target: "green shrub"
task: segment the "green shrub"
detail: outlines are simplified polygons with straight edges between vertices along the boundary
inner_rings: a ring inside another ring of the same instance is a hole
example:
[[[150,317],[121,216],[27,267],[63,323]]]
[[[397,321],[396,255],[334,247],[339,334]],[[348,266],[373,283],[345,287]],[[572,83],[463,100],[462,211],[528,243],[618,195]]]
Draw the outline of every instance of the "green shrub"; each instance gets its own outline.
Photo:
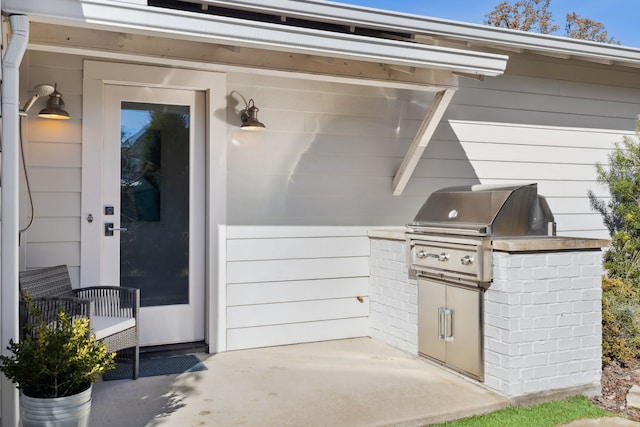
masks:
[[[602,307],[602,359],[605,364],[613,360],[626,361],[640,355],[640,292],[638,288],[618,278],[603,278],[602,285],[603,290]]]
[[[596,164],[598,182],[608,187],[611,198],[606,201],[597,198],[592,191],[588,191],[588,195],[592,209],[600,213],[612,239],[610,250],[605,253],[604,266],[610,277],[616,277],[636,282],[640,281],[640,129],[640,116],[638,116],[635,137],[624,137],[622,143],[616,143],[614,149],[608,156],[608,169],[600,163]]]
[[[611,236],[611,247],[605,252],[603,265],[609,279],[603,279],[602,323],[603,329],[603,363],[615,359],[624,361],[640,355],[640,116],[638,116],[635,137],[624,137],[622,143],[616,143],[614,150],[608,155],[608,167],[596,163],[597,182],[607,186],[611,197],[607,200],[599,200],[592,191],[587,192],[593,209],[600,213]]]
[[[23,340],[18,342],[10,341],[8,348],[13,354],[9,356],[0,356],[0,370],[28,396],[37,398],[69,396],[83,391],[106,371],[115,367],[115,353],[109,353],[105,344],[95,338],[95,334],[90,334],[89,318],[70,319],[61,307],[57,314],[57,321],[49,323],[40,320],[33,327],[33,334],[27,334]]]

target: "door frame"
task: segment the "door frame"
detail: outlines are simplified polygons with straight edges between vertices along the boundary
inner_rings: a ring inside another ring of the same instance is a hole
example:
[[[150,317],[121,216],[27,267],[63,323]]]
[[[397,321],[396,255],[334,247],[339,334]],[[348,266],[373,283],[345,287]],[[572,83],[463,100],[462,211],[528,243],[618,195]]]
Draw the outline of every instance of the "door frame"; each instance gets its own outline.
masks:
[[[102,237],[104,218],[102,194],[103,183],[102,150],[103,142],[104,84],[129,85],[204,91],[206,97],[205,152],[205,211],[205,340],[209,346],[209,351],[214,353],[225,349],[225,337],[218,326],[224,323],[224,311],[219,309],[225,301],[218,301],[219,287],[224,287],[224,283],[218,283],[219,274],[223,272],[224,266],[219,264],[219,228],[226,223],[226,150],[227,132],[225,119],[226,115],[226,75],[222,73],[119,63],[114,63],[84,60],[83,86],[82,167],[80,274],[81,286],[99,285],[103,270],[109,267],[103,264]],[[89,215],[93,217],[92,221],[88,221]]]
[[[189,168],[179,172],[187,172],[188,179],[181,183],[187,186],[180,193],[188,195],[188,256],[188,300],[180,303],[171,302],[166,304],[142,304],[139,313],[140,324],[138,329],[140,345],[158,345],[204,341],[205,325],[204,315],[205,299],[205,232],[205,177],[205,93],[200,91],[152,87],[109,84],[105,86],[105,97],[104,122],[107,126],[103,138],[103,204],[112,206],[114,211],[110,221],[116,228],[128,226],[122,223],[121,204],[122,145],[114,142],[121,141],[122,111],[124,101],[164,106],[169,105],[187,107],[188,123],[186,128],[187,144],[179,144]],[[109,237],[102,237],[103,262],[108,266],[121,266],[118,270],[107,269],[102,271],[102,283],[118,283],[122,286],[130,286],[127,281],[122,282],[121,259],[123,237],[136,235],[135,226],[127,231],[115,232]],[[157,221],[143,221],[137,225],[141,231],[156,229],[154,235],[163,239],[165,244],[159,244],[164,248],[174,248],[173,242],[167,241],[165,233],[168,219],[161,213]],[[178,206],[167,191],[167,187],[172,181],[171,175],[160,179],[160,209]],[[171,159],[162,154],[159,166],[164,172],[171,163]],[[171,142],[162,138],[161,146],[167,148]],[[141,304],[145,299],[145,294],[141,292]],[[157,265],[154,269],[161,270],[163,265]],[[149,240],[143,247],[148,248]],[[143,252],[137,255],[143,257]]]

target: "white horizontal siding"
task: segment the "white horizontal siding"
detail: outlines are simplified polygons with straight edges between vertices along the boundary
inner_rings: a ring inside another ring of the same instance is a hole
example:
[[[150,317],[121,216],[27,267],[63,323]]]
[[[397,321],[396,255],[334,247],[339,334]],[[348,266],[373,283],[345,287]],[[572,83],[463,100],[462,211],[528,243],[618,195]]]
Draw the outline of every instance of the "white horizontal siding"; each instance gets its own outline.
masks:
[[[368,317],[369,311],[369,303],[368,298],[361,303],[355,297],[348,299],[338,299],[290,302],[284,303],[274,303],[266,305],[240,306],[227,308],[227,325],[230,329],[283,324],[310,322],[314,321],[364,317]]]
[[[81,144],[70,143],[39,142],[35,143],[29,143],[29,163],[31,167],[42,166],[42,167],[73,168],[77,168],[81,163]]]
[[[232,224],[322,225],[403,225],[411,221],[431,191],[447,186],[486,183],[536,182],[558,215],[563,215],[560,231],[595,226],[583,230],[585,234],[605,232],[598,215],[591,210],[586,195],[590,189],[599,197],[609,197],[608,191],[596,182],[594,163],[605,162],[615,142],[632,133],[640,106],[640,90],[622,70],[546,58],[542,68],[537,57],[524,54],[513,57],[506,75],[482,81],[460,79],[461,85],[416,168],[402,197],[391,196],[391,183],[431,101],[431,95],[409,91],[372,88],[265,77],[254,83],[251,76],[231,75],[228,86],[260,101],[260,117],[268,126],[267,133],[248,135],[230,127],[228,214]],[[230,112],[229,121],[237,120],[236,111]],[[570,213],[592,218],[571,218]]]
[[[67,193],[39,192],[33,192],[33,200],[38,217],[79,217],[80,215],[81,204],[80,193],[75,193],[71,192]]]
[[[612,99],[588,99],[589,94],[576,89],[573,93],[556,94],[542,93],[529,87],[525,85],[517,90],[503,90],[501,86],[499,91],[488,85],[467,88],[462,92],[456,101],[457,105],[473,105],[475,99],[481,99],[484,106],[491,108],[501,108],[507,103],[514,110],[539,112],[540,111],[583,116],[600,116],[620,118],[625,116],[627,106],[618,100]],[[521,96],[524,91],[527,96]],[[597,107],[592,104],[596,103]],[[599,108],[603,109],[598,112]]]
[[[588,181],[568,181],[546,180],[535,180],[538,184],[538,192],[547,197],[556,197],[569,199],[572,198],[583,198],[588,190],[593,190],[597,197],[608,198],[609,196],[608,190],[596,182],[594,176],[594,180]],[[512,179],[487,179],[483,180],[483,184],[496,184],[519,183],[531,183],[531,180],[511,178]]]
[[[512,182],[538,182],[539,193],[546,196],[557,223],[558,234],[563,234],[607,237],[600,214],[592,210],[587,195],[590,189],[599,197],[609,200],[608,190],[596,182],[596,163],[606,164],[615,142],[621,141],[625,135],[632,135],[629,131],[560,127],[489,122],[472,122],[453,120],[448,123],[460,142],[479,180],[488,184]],[[535,145],[536,141],[540,141],[540,145]]]
[[[278,303],[282,301],[304,301],[313,300],[351,298],[368,294],[368,279],[364,276],[354,278],[338,278],[307,280],[300,280],[280,282],[263,282],[227,284],[227,303],[229,307],[242,305]]]
[[[78,266],[80,257],[80,246],[79,242],[50,242],[48,243],[30,243],[28,246],[28,252],[26,258],[26,268],[35,268],[45,266],[51,266],[65,264],[71,266]]]
[[[473,169],[463,157],[464,153],[452,145],[428,151],[417,176],[427,176],[434,179],[425,185],[411,185],[402,197],[392,196],[392,181],[420,125],[433,98],[432,94],[404,90],[303,81],[271,77],[259,77],[256,82],[251,75],[229,75],[228,87],[255,99],[260,111],[259,117],[267,126],[267,132],[249,134],[229,126],[228,177],[228,217],[231,225],[253,224],[258,225],[327,225],[371,226],[402,225],[410,222],[428,194],[438,188],[468,182],[477,183]],[[228,122],[234,124],[237,120],[237,110],[228,110]]]
[[[21,251],[21,268],[33,268],[61,264],[68,264],[73,285],[78,286],[80,259],[81,184],[82,150],[82,59],[76,56],[27,51],[21,69],[21,99],[27,100],[31,95],[32,88],[41,83],[56,83],[65,100],[65,107],[71,116],[71,120],[61,121],[38,119],[36,113],[46,105],[46,97],[41,97],[29,113],[29,117],[23,120],[25,156],[31,187],[35,212],[34,223],[23,237],[23,247]],[[21,185],[21,224],[27,224],[31,216],[24,181]]]
[[[238,261],[230,262],[227,267],[228,283],[242,283],[246,282],[296,280],[322,279],[326,277],[329,270],[334,277],[358,277],[368,274],[368,257],[346,257],[327,259],[293,259],[258,261]]]
[[[575,61],[531,54],[510,55],[508,70],[508,75],[542,78],[549,80],[551,84],[546,84],[544,88],[540,88],[537,92],[559,95],[570,95],[577,92],[585,99],[612,99],[630,102],[638,102],[633,97],[633,92],[628,89],[637,89],[637,70],[633,68],[619,67],[603,64]],[[522,90],[522,85],[515,78],[511,89]]]
[[[226,328],[227,350],[361,336],[367,335],[369,309],[368,286],[370,246],[365,227],[352,227],[228,226],[226,240]]]
[[[282,238],[276,244],[271,240],[258,239],[230,240],[227,245],[227,257],[239,261],[258,261],[284,259],[354,257],[368,257],[369,251],[365,249],[368,242],[367,236],[357,237],[318,237],[306,239],[292,238]]]
[[[228,330],[227,343],[229,349],[243,349],[300,343],[314,341],[322,341],[367,336],[369,332],[369,322],[367,317],[355,318],[280,325],[276,325]]]
[[[227,236],[229,240],[240,239],[249,239],[272,238],[276,239],[293,238],[302,238],[311,237],[315,238],[326,237],[342,237],[347,236],[358,237],[367,235],[368,227],[323,226],[233,226],[227,229]]]
[[[596,213],[592,209],[588,201],[584,198],[563,198],[547,197],[547,201],[554,214],[592,214]],[[606,202],[610,201],[610,197],[603,197],[602,200]]]
[[[29,171],[32,190],[35,192],[47,192],[80,193],[81,167],[74,168],[40,167],[29,167]]]
[[[605,150],[615,142],[622,140],[623,136],[633,135],[633,131],[618,131],[606,129],[598,129],[540,126],[521,124],[514,124],[499,122],[480,122],[449,120],[457,138],[462,142],[468,142],[485,143],[540,147],[546,147],[540,151],[544,153],[546,149],[556,147],[586,148],[588,149]],[[518,137],[514,139],[514,133]]]
[[[26,234],[26,240],[29,244],[38,242],[42,243],[59,242],[80,242],[80,230],[78,218],[70,217],[53,218],[40,216],[33,224]]]
[[[70,109],[67,109],[71,117],[71,120],[57,121],[50,124],[51,120],[37,118],[37,112],[44,107],[40,100],[29,113],[29,119],[26,124],[29,143],[37,142],[48,143],[46,142],[63,143],[80,143],[81,139],[81,109],[74,115]],[[65,109],[67,104],[71,105],[70,98],[67,94],[66,88],[58,83],[58,90],[64,91]],[[23,94],[25,99],[31,96],[30,90],[39,83],[35,83]],[[78,97],[78,102],[82,99]],[[44,100],[44,97],[39,98]]]

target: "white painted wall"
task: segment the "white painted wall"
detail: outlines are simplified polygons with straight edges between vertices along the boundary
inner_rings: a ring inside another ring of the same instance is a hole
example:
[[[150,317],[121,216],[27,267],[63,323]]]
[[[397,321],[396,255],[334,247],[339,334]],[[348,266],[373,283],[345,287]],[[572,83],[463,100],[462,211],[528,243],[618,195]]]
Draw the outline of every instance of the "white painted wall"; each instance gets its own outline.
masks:
[[[605,163],[614,143],[634,132],[636,115],[640,113],[640,90],[626,72],[593,64],[568,68],[564,62],[546,58],[548,69],[526,56],[522,59],[513,59],[513,74],[479,81],[461,78],[461,86],[402,196],[391,197],[391,181],[429,105],[431,94],[286,79],[236,75],[230,76],[229,87],[255,99],[261,109],[259,116],[267,125],[266,132],[248,134],[230,126],[229,173],[229,222],[240,224],[401,225],[410,222],[425,198],[434,190],[445,186],[481,183],[538,182],[540,193],[546,196],[556,217],[559,234],[589,237],[609,237],[598,214],[591,210],[586,194],[589,189],[606,199],[608,191],[596,183],[595,161]],[[230,124],[237,119],[232,109],[227,112]],[[558,79],[541,78],[543,70]]]
[[[268,130],[258,133],[238,130],[238,96],[230,96],[227,111],[213,111],[228,121],[227,148],[227,218],[232,234],[235,226],[304,226],[307,231],[287,254],[280,245],[290,237],[277,235],[263,241],[264,236],[251,234],[260,228],[246,227],[243,237],[231,237],[228,279],[222,283],[229,296],[227,316],[230,348],[334,338],[344,319],[351,319],[344,336],[364,334],[368,305],[353,302],[362,292],[365,254],[346,252],[342,240],[326,240],[327,246],[313,249],[317,233],[329,226],[366,227],[407,224],[431,192],[444,186],[494,182],[535,181],[549,200],[562,234],[607,237],[598,214],[590,212],[585,193],[590,187],[604,197],[607,192],[596,187],[594,161],[604,161],[615,140],[634,129],[636,115],[640,112],[640,89],[632,74],[622,69],[597,65],[569,66],[563,61],[545,58],[546,63],[513,55],[507,76],[480,81],[461,79],[461,86],[402,196],[392,197],[391,182],[433,97],[429,93],[243,74],[229,74],[227,92],[238,91],[248,99],[253,97]],[[26,101],[33,85],[57,81],[73,119],[65,122],[44,121],[35,117],[44,100],[35,106],[24,126],[27,156],[37,213],[33,227],[26,233],[22,248],[22,268],[68,263],[74,283],[78,283],[80,244],[80,212],[82,68],[81,57],[30,51],[21,66],[22,98]],[[348,273],[338,271],[355,260],[358,267]],[[29,214],[24,195],[21,210],[25,224]],[[265,250],[262,246],[273,259],[259,259]],[[307,254],[298,260],[292,253]],[[541,78],[542,72],[554,78]],[[255,293],[256,288],[269,292]]]
[[[411,181],[404,195],[393,197],[391,182],[425,115],[433,95],[421,92],[247,75],[231,75],[228,80],[229,90],[237,90],[247,98],[253,98],[260,109],[259,117],[268,128],[260,133],[242,131],[237,128],[238,118],[232,108],[228,110],[229,129],[228,176],[229,193],[228,216],[230,224],[283,225],[403,225],[411,221],[429,193],[444,186],[478,182],[472,168],[458,144],[437,143],[420,164],[418,178]]]
[[[32,226],[23,236],[21,251],[21,269],[60,264],[68,264],[73,285],[79,285],[80,249],[80,216],[82,93],[82,61],[79,57],[28,51],[24,57],[21,69],[21,104],[29,99],[35,86],[42,83],[57,84],[72,118],[67,121],[39,119],[36,114],[46,106],[46,97],[39,99],[22,123],[24,146],[35,209],[35,220]],[[21,185],[21,226],[26,225],[31,217],[25,186]]]
[[[228,350],[367,336],[369,335],[369,241],[365,227],[346,227],[228,226],[226,241],[226,326],[226,346]]]
[[[595,162],[607,163],[607,154],[624,135],[633,135],[637,116],[640,112],[640,90],[636,73],[619,67],[573,62],[547,57],[525,55],[511,55],[506,75],[480,82],[461,78],[462,87],[457,93],[439,129],[438,139],[461,146],[478,179],[483,183],[526,182],[538,182],[540,193],[546,196],[557,221],[559,234],[603,238],[609,237],[599,214],[591,210],[586,194],[590,188],[601,198],[609,197],[608,190],[596,183]]]
[[[607,155],[616,141],[621,141],[628,132],[594,129],[483,122],[457,121],[451,120],[449,124],[463,147],[478,177],[483,184],[499,184],[509,182],[537,182],[539,193],[545,195],[557,224],[558,234],[608,238],[608,233],[603,229],[601,215],[591,210],[587,194],[590,188],[601,198],[609,198],[608,190],[595,182],[595,163],[608,164]]]

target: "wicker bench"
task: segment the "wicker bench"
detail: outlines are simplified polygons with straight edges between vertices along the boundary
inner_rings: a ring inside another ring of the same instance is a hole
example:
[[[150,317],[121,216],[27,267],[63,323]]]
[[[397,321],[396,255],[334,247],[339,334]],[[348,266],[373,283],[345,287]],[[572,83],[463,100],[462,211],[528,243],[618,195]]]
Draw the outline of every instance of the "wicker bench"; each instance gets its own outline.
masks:
[[[98,286],[72,289],[67,265],[41,268],[23,271],[19,275],[20,290],[28,294],[43,318],[54,317],[61,306],[70,317],[89,317],[92,330],[98,339],[102,339],[110,352],[117,352],[120,359],[123,349],[132,351],[132,378],[137,380],[139,373],[139,352],[138,323],[140,300],[139,289],[114,286]],[[21,300],[20,309],[20,326],[22,331],[29,320],[30,316],[26,302]]]

